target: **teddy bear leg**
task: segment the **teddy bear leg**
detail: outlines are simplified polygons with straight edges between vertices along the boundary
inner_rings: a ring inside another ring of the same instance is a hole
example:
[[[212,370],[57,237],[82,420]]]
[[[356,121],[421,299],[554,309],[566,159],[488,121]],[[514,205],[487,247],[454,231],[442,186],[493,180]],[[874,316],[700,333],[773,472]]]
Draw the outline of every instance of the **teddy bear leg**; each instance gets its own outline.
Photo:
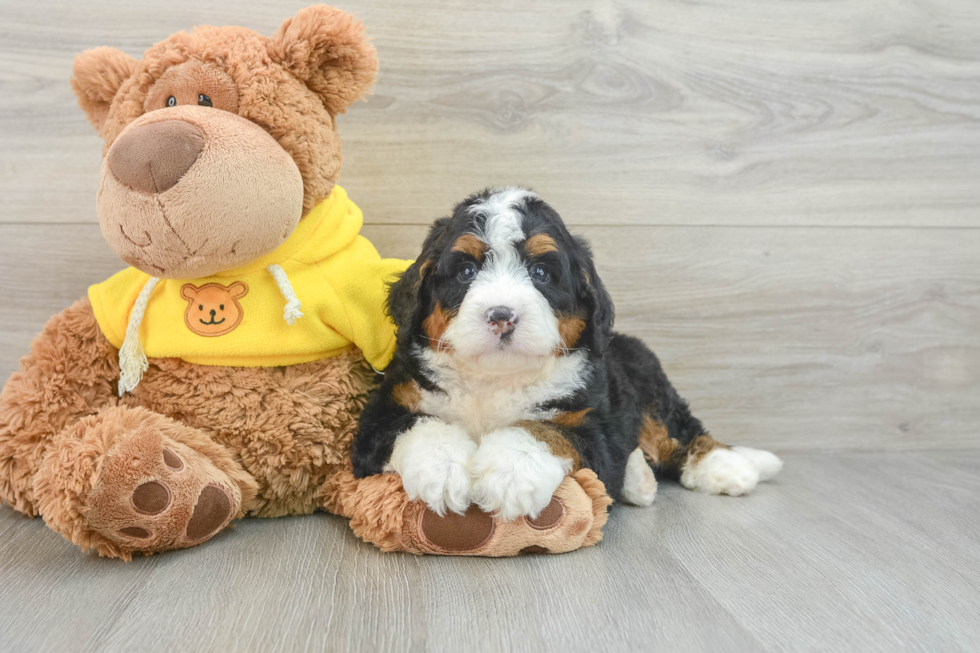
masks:
[[[97,549],[100,555],[130,559],[134,552],[151,553],[202,544],[242,514],[256,493],[256,484],[227,451],[198,430],[145,409],[117,406],[83,419],[63,432],[53,441],[33,482],[40,512],[49,526],[83,549]]]
[[[561,553],[592,545],[601,540],[610,500],[602,483],[591,470],[583,469],[564,479],[546,509],[535,519],[520,518],[506,523],[472,505],[463,516],[451,512],[441,517],[430,510],[422,503],[409,501],[396,474],[383,474],[357,480],[350,475],[342,490],[346,495],[343,507],[354,534],[386,551],[402,550],[417,554],[464,555],[495,557],[514,556],[523,553]]]

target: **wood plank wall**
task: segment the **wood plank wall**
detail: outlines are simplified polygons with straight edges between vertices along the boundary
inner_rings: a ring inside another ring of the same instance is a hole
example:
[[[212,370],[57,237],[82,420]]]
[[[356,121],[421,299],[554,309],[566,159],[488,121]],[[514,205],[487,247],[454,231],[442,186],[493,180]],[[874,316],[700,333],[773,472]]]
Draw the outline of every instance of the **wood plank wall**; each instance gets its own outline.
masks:
[[[658,352],[673,380],[719,439],[781,450],[962,448],[977,444],[980,415],[980,13],[976,0],[759,0],[750,4],[736,0],[550,0],[373,2],[352,0],[340,6],[362,17],[379,50],[382,70],[374,95],[338,120],[346,148],[342,183],[367,215],[366,233],[387,256],[413,257],[430,222],[468,194],[490,184],[518,183],[532,186],[595,245],[599,269],[617,301],[619,329],[641,336]],[[269,34],[304,2],[65,0],[26,3],[4,0],[0,4],[0,376],[6,378],[46,319],[121,266],[99,235],[94,204],[101,145],[74,102],[68,83],[74,53],[98,45],[115,46],[135,56],[170,33],[199,24],[241,24]]]

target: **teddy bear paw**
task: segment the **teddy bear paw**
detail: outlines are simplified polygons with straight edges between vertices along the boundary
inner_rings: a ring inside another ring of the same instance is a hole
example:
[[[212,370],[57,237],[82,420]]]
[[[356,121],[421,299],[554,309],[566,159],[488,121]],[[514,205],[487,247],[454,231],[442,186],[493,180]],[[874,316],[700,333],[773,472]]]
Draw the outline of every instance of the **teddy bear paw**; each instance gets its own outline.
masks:
[[[561,483],[548,504],[536,517],[523,516],[506,521],[499,516],[485,512],[476,504],[470,506],[464,514],[448,513],[441,517],[419,501],[409,503],[405,510],[403,539],[408,549],[418,553],[499,557],[533,553],[560,553],[569,551],[594,543],[588,539],[595,525],[599,527],[605,522],[605,511],[609,501],[595,501],[574,478],[566,477]]]
[[[160,551],[187,547],[203,543],[227,525],[241,510],[241,490],[204,455],[163,435],[153,427],[144,427],[133,432],[116,444],[108,454],[101,473],[88,496],[87,526],[119,546],[134,551]]]

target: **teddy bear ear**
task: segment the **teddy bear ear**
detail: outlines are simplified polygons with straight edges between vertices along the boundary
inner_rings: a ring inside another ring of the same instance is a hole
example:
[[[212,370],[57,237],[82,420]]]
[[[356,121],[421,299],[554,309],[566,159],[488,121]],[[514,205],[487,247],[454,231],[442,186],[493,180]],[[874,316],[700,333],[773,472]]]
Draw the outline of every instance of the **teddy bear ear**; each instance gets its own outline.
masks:
[[[75,57],[71,85],[77,97],[78,103],[90,122],[100,133],[107,117],[110,105],[120,87],[135,71],[137,61],[125,53],[110,47],[100,47],[82,52]]]
[[[294,17],[286,20],[272,38],[274,55],[287,70],[304,82],[313,92],[317,93],[331,115],[343,113],[355,101],[363,97],[373,84],[378,70],[378,62],[375,48],[368,40],[361,22],[353,16],[336,8],[324,5],[318,5],[304,8]]]

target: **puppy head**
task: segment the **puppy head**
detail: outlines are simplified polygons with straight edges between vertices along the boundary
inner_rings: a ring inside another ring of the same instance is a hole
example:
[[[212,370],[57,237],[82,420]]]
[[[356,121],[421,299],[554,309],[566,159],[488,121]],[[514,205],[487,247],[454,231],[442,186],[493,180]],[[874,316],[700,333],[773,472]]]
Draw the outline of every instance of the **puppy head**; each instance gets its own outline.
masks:
[[[550,359],[583,348],[599,356],[613,320],[613,305],[594,268],[587,243],[570,235],[558,214],[531,191],[519,188],[488,189],[459,204],[451,217],[437,221],[425,241],[421,255],[391,289],[388,308],[399,330],[399,347],[420,346],[455,357],[461,364],[486,372],[507,373],[537,369]]]

